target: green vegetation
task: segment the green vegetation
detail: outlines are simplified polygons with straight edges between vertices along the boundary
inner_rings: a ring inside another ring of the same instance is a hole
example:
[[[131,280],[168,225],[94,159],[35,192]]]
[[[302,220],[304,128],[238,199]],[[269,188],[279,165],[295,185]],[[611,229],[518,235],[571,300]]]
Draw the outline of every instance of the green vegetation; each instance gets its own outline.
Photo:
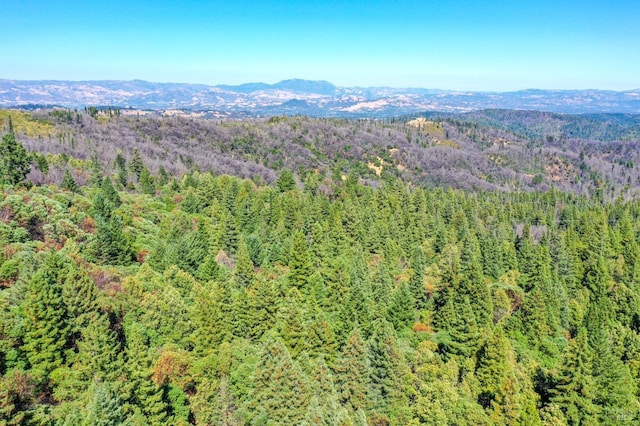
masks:
[[[58,158],[61,164],[76,164],[58,177],[63,186],[4,182],[0,214],[0,424],[271,425],[312,424],[343,425],[544,425],[637,424],[640,416],[640,201],[611,201],[563,192],[476,192],[417,186],[390,175],[372,185],[362,185],[353,169],[344,180],[338,171],[286,172],[273,177],[272,183],[192,170],[181,176],[151,173],[144,149],[127,160],[120,154],[110,175],[100,176],[97,161]]]

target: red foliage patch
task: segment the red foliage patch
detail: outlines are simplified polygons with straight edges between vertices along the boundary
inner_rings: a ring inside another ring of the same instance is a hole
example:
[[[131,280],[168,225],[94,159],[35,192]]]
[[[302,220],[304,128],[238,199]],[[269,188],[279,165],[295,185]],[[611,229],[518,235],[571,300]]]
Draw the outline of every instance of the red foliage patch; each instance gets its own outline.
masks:
[[[136,258],[138,263],[142,264],[145,260],[148,255],[149,255],[149,251],[143,249],[138,252]]]
[[[93,234],[95,231],[95,223],[94,219],[90,217],[87,217],[81,222],[80,227],[84,232]]]
[[[433,333],[433,328],[421,322],[417,322],[419,323],[414,324],[412,328],[413,332],[417,332],[415,333],[422,332]]]
[[[172,382],[180,385],[184,385],[185,379],[188,381],[187,374],[189,370],[189,364],[187,359],[183,355],[171,350],[165,350],[160,356],[155,365],[152,380],[159,386],[168,382]]]

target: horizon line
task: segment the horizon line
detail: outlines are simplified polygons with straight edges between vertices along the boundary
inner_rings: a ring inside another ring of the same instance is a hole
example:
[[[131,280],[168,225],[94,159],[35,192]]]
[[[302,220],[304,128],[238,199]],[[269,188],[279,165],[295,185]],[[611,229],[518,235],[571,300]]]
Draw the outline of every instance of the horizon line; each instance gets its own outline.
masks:
[[[521,89],[509,90],[483,90],[461,89],[446,89],[429,87],[411,86],[391,86],[387,85],[377,86],[363,86],[359,85],[353,86],[347,86],[337,85],[328,80],[318,79],[320,80],[294,77],[280,80],[273,83],[268,83],[264,81],[251,81],[237,84],[221,83],[212,84],[210,83],[198,83],[174,81],[153,81],[140,78],[126,79],[81,79],[77,80],[61,79],[22,79],[0,78],[0,81],[21,82],[27,82],[31,83],[42,82],[86,83],[115,82],[141,82],[155,84],[168,84],[218,87],[222,86],[233,87],[256,84],[263,84],[271,86],[290,81],[298,81],[318,83],[328,83],[336,88],[359,89],[384,89],[407,90],[428,90],[446,92],[496,93],[510,93],[532,91],[563,92],[582,91],[617,92],[615,93],[635,92],[640,91],[640,87],[620,90],[592,88],[582,89],[571,88],[563,89],[549,89],[537,87],[530,87]]]

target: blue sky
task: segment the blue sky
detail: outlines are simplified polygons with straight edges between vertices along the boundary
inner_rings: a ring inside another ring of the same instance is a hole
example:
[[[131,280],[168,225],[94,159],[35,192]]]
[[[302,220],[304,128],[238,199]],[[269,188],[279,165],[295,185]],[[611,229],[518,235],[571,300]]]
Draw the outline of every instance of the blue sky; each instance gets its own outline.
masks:
[[[89,80],[110,79],[217,84],[233,84],[258,81],[271,83],[288,78],[323,79],[342,86],[380,86],[501,91],[531,88],[554,89],[640,89],[640,0],[577,1],[557,0],[460,0],[314,1],[181,1],[59,0],[53,1],[3,0],[0,10],[0,78]]]

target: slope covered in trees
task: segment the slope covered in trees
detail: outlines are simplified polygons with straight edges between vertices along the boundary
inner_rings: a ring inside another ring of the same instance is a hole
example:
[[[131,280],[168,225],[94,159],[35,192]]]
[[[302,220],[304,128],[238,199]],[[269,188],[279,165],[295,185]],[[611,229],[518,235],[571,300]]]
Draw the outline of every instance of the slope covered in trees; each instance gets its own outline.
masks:
[[[485,111],[455,116],[439,114],[426,118],[379,121],[288,117],[221,121],[203,118],[199,115],[157,115],[105,109],[89,108],[85,111],[60,110],[14,113],[17,134],[28,150],[46,154],[49,168],[44,174],[35,169],[30,178],[37,183],[61,183],[65,169],[69,169],[79,183],[87,182],[92,172],[89,162],[94,161],[109,175],[136,166],[136,179],[141,179],[140,157],[152,175],[166,173],[179,176],[191,170],[259,179],[261,183],[273,183],[284,169],[292,170],[299,182],[338,180],[350,176],[370,185],[388,178],[398,178],[416,185],[439,186],[478,190],[522,191],[557,189],[581,194],[596,193],[602,198],[636,197],[640,190],[640,173],[636,165],[640,163],[640,120],[638,116],[609,114],[577,116],[524,111]]]
[[[105,168],[99,161],[32,156],[44,178],[51,179],[52,167],[66,165],[65,186],[4,182],[0,213],[0,422],[7,424],[217,424],[526,425],[632,424],[640,421],[640,286],[639,281],[640,201],[610,201],[553,190],[546,192],[467,191],[416,186],[389,175],[374,185],[363,185],[352,171],[345,179],[323,176],[321,169],[306,174],[281,171],[268,186],[261,180],[193,171],[180,176],[151,171],[154,161],[141,149]]]

